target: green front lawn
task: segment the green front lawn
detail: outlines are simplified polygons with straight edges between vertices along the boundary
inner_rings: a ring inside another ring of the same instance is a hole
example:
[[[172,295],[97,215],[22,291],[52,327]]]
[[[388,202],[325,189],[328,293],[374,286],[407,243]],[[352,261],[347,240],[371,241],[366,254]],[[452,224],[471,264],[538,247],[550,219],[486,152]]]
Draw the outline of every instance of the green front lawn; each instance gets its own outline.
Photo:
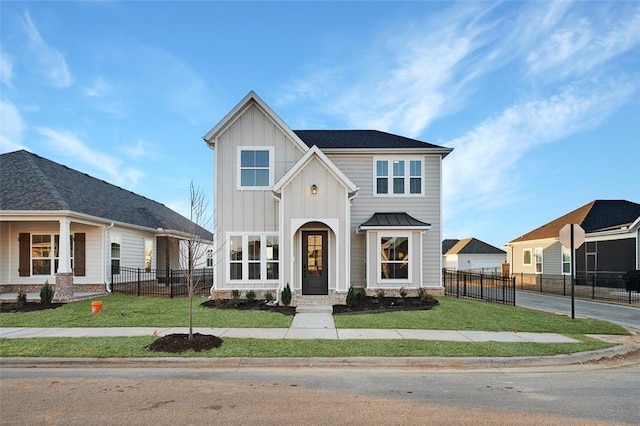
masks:
[[[334,316],[337,328],[379,328],[546,332],[560,333],[579,339],[580,343],[549,344],[529,343],[479,343],[401,340],[272,340],[225,338],[221,348],[198,353],[190,351],[179,356],[228,357],[312,357],[381,356],[387,357],[408,356],[539,356],[571,353],[605,348],[613,345],[585,337],[584,334],[627,334],[626,330],[614,324],[595,320],[575,319],[516,307],[439,296],[440,305],[431,310]],[[91,300],[72,302],[58,309],[16,314],[0,314],[0,327],[188,327],[188,298],[170,299],[109,295],[100,298],[103,302],[103,311],[99,314],[91,314]],[[0,339],[0,356],[7,357],[151,357],[176,355],[145,351],[144,347],[153,341],[153,336],[138,337],[52,338]],[[206,298],[195,298],[194,303],[194,327],[223,327],[288,328],[293,317],[272,312],[228,310],[203,308],[199,305]]]
[[[407,311],[384,313],[349,315],[337,315],[333,317],[337,328],[412,329],[504,331],[539,332],[551,332],[565,334],[629,334],[624,328],[608,322],[590,319],[572,319],[568,316],[552,314],[529,309],[473,300],[459,299],[452,297],[438,297],[439,305],[428,311]]]
[[[91,314],[91,299],[69,303],[59,308],[25,313],[0,313],[0,327],[180,327],[188,326],[189,311],[187,298],[168,299],[130,296],[115,294],[111,294],[93,300],[101,300],[103,304],[102,312],[98,314]],[[194,327],[270,328],[289,328],[293,317],[267,311],[241,311],[203,308],[198,305],[208,299],[204,297],[194,297]]]

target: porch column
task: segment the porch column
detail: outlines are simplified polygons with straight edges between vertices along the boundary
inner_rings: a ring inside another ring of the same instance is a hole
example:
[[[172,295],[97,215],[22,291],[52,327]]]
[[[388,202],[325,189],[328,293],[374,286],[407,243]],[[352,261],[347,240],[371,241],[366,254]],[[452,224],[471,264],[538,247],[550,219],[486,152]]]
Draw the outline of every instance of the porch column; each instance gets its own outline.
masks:
[[[64,302],[69,301],[72,297],[74,292],[73,279],[73,274],[71,270],[70,253],[70,220],[65,218],[60,220],[58,255],[58,269],[56,275],[56,283],[54,296],[54,300]]]
[[[65,218],[60,220],[58,256],[59,260],[58,273],[71,273],[70,250],[70,220]]]

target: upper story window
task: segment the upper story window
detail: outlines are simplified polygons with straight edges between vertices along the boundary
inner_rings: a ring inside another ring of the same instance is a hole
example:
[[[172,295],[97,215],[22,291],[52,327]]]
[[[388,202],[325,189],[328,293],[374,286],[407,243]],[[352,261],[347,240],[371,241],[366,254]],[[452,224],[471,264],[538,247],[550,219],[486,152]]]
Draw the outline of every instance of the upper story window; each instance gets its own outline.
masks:
[[[388,159],[374,158],[374,165],[375,174],[374,179],[374,195],[381,196],[421,196],[423,193],[423,160],[414,159]]]
[[[238,175],[239,189],[267,189],[273,185],[273,147],[263,147],[259,148],[253,147],[238,147]]]

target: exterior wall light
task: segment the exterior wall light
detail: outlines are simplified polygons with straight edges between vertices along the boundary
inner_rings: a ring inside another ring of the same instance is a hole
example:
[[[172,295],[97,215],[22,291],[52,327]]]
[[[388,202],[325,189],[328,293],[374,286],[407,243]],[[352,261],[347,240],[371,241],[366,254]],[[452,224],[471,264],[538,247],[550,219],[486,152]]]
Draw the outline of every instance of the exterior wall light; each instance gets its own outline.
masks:
[[[311,194],[313,195],[317,195],[318,193],[318,188],[316,184],[313,184],[311,187]]]

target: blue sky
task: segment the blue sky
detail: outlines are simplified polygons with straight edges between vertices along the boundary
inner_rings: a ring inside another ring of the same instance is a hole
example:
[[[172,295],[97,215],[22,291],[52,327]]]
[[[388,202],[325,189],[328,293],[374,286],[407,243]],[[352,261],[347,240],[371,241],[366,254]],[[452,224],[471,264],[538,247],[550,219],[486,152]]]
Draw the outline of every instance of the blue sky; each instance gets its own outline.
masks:
[[[292,129],[379,129],[456,149],[443,161],[444,238],[476,237],[498,247],[526,232],[595,199],[625,199],[640,203],[640,2],[206,2],[49,2],[3,1],[0,8],[1,152],[25,149],[160,202],[186,215],[190,180],[212,196],[212,154],[201,139],[249,90],[255,90]]]

